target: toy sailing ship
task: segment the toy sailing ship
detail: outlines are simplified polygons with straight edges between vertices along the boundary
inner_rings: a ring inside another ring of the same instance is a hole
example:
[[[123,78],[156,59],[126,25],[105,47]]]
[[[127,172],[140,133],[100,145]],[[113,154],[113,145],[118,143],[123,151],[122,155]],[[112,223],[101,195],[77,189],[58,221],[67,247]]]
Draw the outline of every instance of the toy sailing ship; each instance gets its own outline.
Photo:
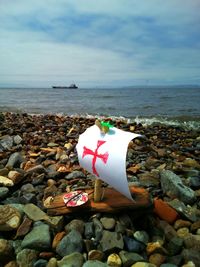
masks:
[[[107,122],[98,122],[89,128],[79,136],[78,143],[76,147],[78,155],[79,162],[81,166],[96,177],[95,185],[92,189],[74,191],[57,196],[50,202],[45,202],[45,206],[48,210],[48,214],[56,215],[74,212],[83,211],[108,212],[113,212],[125,209],[136,209],[140,207],[147,207],[151,204],[148,192],[145,189],[136,187],[129,187],[126,174],[126,156],[129,142],[135,138],[140,137],[140,135],[129,132],[126,132],[116,128]],[[102,188],[101,183],[102,180],[112,187]]]

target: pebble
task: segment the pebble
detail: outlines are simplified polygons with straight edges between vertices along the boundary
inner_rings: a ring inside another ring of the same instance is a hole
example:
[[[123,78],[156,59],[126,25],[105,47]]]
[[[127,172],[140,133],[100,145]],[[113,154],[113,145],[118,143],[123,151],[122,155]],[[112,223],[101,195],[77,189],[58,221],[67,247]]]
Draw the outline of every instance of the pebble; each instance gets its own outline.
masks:
[[[127,251],[131,252],[135,252],[140,253],[143,251],[144,251],[145,247],[145,244],[132,238],[126,236],[125,235],[123,239],[124,241],[125,246],[127,250]]]
[[[70,254],[74,252],[79,252],[81,253],[83,249],[83,242],[81,234],[76,230],[72,229],[66,236],[62,238],[60,242],[58,244],[56,248],[56,252],[62,257],[63,257]]]
[[[100,245],[103,252],[112,252],[116,250],[122,250],[124,247],[124,243],[122,235],[120,233],[112,232],[111,232],[107,230],[103,230],[102,237],[100,241]]]
[[[7,194],[8,196],[9,191],[10,190],[6,187],[0,187],[0,199],[2,199],[6,198]]]
[[[110,230],[114,229],[115,225],[115,223],[116,223],[114,218],[110,217],[102,217],[100,220],[100,221],[102,224],[104,228],[104,229],[109,230]]]
[[[45,224],[40,222],[39,224],[35,224],[33,227],[33,228],[25,237],[22,242],[22,248],[26,248],[40,250],[38,251],[48,250],[51,246],[51,238],[49,225]]]
[[[119,253],[120,258],[121,258],[123,266],[122,264],[122,266],[126,267],[130,266],[135,263],[140,261],[144,261],[144,258],[139,254],[133,252],[129,252],[122,250]]]
[[[14,185],[14,184],[12,180],[7,178],[8,177],[0,176],[0,186],[9,187],[15,186]]]
[[[184,185],[180,177],[171,171],[167,170],[163,170],[160,175],[161,181],[161,186],[163,190],[163,192],[172,197],[176,197],[180,199],[185,204],[189,204],[194,202],[196,198],[195,196],[195,192],[190,188]]]
[[[102,261],[103,257],[104,257],[104,253],[102,251],[98,250],[90,250],[88,254],[88,260],[97,260]]]
[[[78,252],[75,252],[70,254],[66,256],[65,256],[59,261],[57,261],[57,266],[60,267],[82,267],[84,262],[84,258],[82,254]]]
[[[33,267],[34,264],[37,260],[39,252],[35,250],[29,249],[25,249],[21,250],[17,255],[16,258],[17,264],[21,267]]]
[[[21,215],[18,211],[18,210],[14,208],[9,205],[1,205],[0,208],[0,215],[1,213],[0,220],[0,231],[11,231],[17,229],[19,227],[21,220]]]
[[[119,255],[115,253],[111,254],[110,254],[107,259],[107,264],[110,266],[117,267],[121,267],[122,265],[122,261]]]
[[[83,221],[81,220],[76,219],[72,220],[69,224],[68,223],[65,227],[66,232],[69,232],[74,229],[75,230],[76,230],[82,235],[84,233],[84,229],[85,225]]]

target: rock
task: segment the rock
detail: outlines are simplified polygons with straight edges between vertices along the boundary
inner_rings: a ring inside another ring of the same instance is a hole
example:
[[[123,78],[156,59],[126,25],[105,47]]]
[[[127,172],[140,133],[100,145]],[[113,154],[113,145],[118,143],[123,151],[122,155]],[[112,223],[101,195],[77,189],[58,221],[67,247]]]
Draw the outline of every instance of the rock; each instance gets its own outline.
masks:
[[[149,241],[149,236],[147,232],[145,231],[135,231],[133,235],[136,240],[141,242],[145,244],[146,246]]]
[[[8,177],[0,176],[0,186],[11,187],[14,185],[13,181],[12,180],[7,178]]]
[[[182,238],[186,237],[189,233],[189,229],[186,227],[181,227],[183,228],[179,228],[177,231],[177,236],[181,238]]]
[[[191,189],[183,184],[181,178],[175,174],[171,171],[167,170],[163,170],[162,172],[161,170],[161,186],[163,190],[164,193],[173,198],[176,197],[182,201],[186,204],[189,204],[194,202],[196,198],[195,196],[195,192]]]
[[[122,250],[124,246],[124,244],[122,236],[120,233],[112,232],[105,230],[104,229],[102,237],[100,241],[100,244],[103,252],[111,252],[116,250]]]
[[[102,224],[104,228],[104,229],[108,230],[112,230],[115,226],[115,222],[116,223],[114,218],[110,217],[102,217],[100,220],[100,221]]]
[[[122,261],[118,254],[114,253],[112,254],[110,254],[107,259],[107,264],[110,266],[117,267],[121,267],[122,265]]]
[[[172,226],[165,221],[161,220],[160,220],[157,226],[161,229],[162,229],[165,235],[165,236],[168,241],[172,239],[170,238],[176,237],[177,235],[177,233]]]
[[[41,250],[41,251],[46,249],[48,250],[51,246],[51,239],[49,225],[41,223],[37,224],[35,224],[31,232],[28,233],[25,237],[22,242],[22,248],[27,248],[32,249]]]
[[[47,221],[49,220],[49,216],[39,208],[35,205],[31,203],[24,205],[24,209],[23,209],[26,214],[31,220],[36,221],[46,220]]]
[[[66,236],[62,238],[62,239],[59,243],[56,248],[56,252],[62,257],[63,257],[70,254],[74,252],[82,252],[83,246],[83,241],[80,233],[76,230],[72,229]]]
[[[55,250],[60,241],[61,241],[66,234],[66,233],[67,232],[64,231],[56,233],[53,239],[52,246],[53,249]]]
[[[84,258],[82,254],[78,252],[75,252],[70,254],[66,256],[65,256],[59,261],[57,262],[58,266],[59,267],[82,267],[82,266],[84,262]]]
[[[52,257],[47,264],[47,266],[45,267],[58,267],[57,263],[57,259],[53,257]]]
[[[23,178],[23,176],[20,172],[16,171],[10,171],[8,174],[8,178],[12,180],[14,184],[18,184]]]
[[[97,243],[99,242],[102,236],[103,232],[103,227],[101,223],[97,218],[93,218],[94,229],[95,239],[94,237],[94,242]]]
[[[193,233],[197,231],[199,228],[200,230],[200,220],[199,220],[195,222],[191,225],[191,232],[193,232]]]
[[[85,224],[84,235],[86,238],[87,239],[91,239],[94,235],[94,223],[92,222],[86,222]]]
[[[0,199],[4,199],[8,194],[9,193],[9,189],[6,187],[0,187]]]
[[[192,261],[189,261],[185,264],[181,266],[183,267],[196,267],[196,266]]]
[[[0,239],[0,262],[5,262],[12,259],[13,257],[14,259],[14,252],[13,248],[11,244],[11,242],[8,242],[10,241],[4,239]]]
[[[185,248],[191,249],[190,248],[200,252],[200,236],[198,235],[188,234],[188,235],[184,237],[184,244]]]
[[[85,262],[82,267],[110,267],[105,263],[101,262],[97,260],[89,260]]]
[[[51,229],[52,227],[55,231],[59,232],[57,231],[61,231],[62,227],[63,229],[64,221],[64,216],[52,216],[54,217],[48,216],[48,218],[44,220],[51,226]]]
[[[22,153],[16,152],[12,154],[10,155],[12,156],[10,156],[8,161],[6,165],[7,168],[13,168],[20,167],[20,165],[24,160],[24,159],[21,154]]]
[[[170,255],[176,255],[180,253],[183,246],[183,239],[179,237],[173,237],[169,242],[167,245],[167,251],[168,251]]]
[[[167,257],[163,255],[158,253],[157,253],[150,255],[149,260],[149,262],[155,265],[156,266],[160,266],[163,262],[164,264],[164,262],[166,258]]]
[[[135,263],[140,261],[144,261],[144,258],[138,254],[133,252],[128,252],[123,250],[119,252],[119,255],[122,261],[123,267],[128,267]]]
[[[22,142],[23,138],[22,140],[21,136],[17,135],[13,137],[13,140],[16,145],[18,145]]]
[[[21,204],[34,203],[36,204],[37,202],[36,194],[34,193],[29,193],[25,192],[21,197],[20,195],[19,201]]]
[[[25,216],[22,223],[21,224],[18,228],[17,231],[15,238],[18,237],[20,237],[26,235],[30,230],[32,224],[32,220],[31,220]]]
[[[24,249],[22,250],[18,253],[16,257],[17,263],[19,266],[20,267],[33,267],[33,266],[36,261],[38,256],[38,252],[35,250],[28,249]]]
[[[74,171],[65,176],[65,179],[70,180],[70,179],[81,178],[85,178],[86,177],[84,173],[80,171]]]
[[[168,223],[172,223],[177,219],[178,215],[178,213],[173,208],[169,206],[170,205],[161,199],[156,199],[158,198],[154,199],[154,210],[156,214],[160,217],[160,219],[167,221]]]
[[[104,253],[102,251],[98,250],[91,250],[90,252],[89,250],[88,256],[88,260],[97,260],[102,261],[103,257],[104,257]]]
[[[0,137],[0,151],[9,150],[10,150],[13,145],[13,138],[10,136],[7,135],[5,136]]]
[[[148,243],[146,249],[147,255],[153,254],[154,253],[158,253],[167,254],[167,250],[163,247],[161,242],[157,241],[156,242],[152,242]]]
[[[183,165],[189,167],[200,169],[200,164],[194,159],[190,158],[186,158],[183,162]]]
[[[76,230],[82,235],[84,232],[84,222],[81,220],[75,219],[73,220],[65,226],[65,228],[66,232],[70,232],[72,229]]]
[[[145,244],[132,238],[125,236],[124,237],[124,243],[127,250],[127,251],[132,252],[140,253],[144,251],[145,247]]]
[[[189,186],[195,190],[196,190],[200,189],[200,177],[198,176],[194,177],[190,177],[189,180]]]
[[[19,267],[16,261],[12,261],[8,262],[8,263],[3,266],[5,267]]]
[[[199,251],[197,251],[193,249],[183,249],[182,253],[181,253],[183,257],[185,262],[191,261],[197,266],[199,266],[200,259],[200,255]]]
[[[151,263],[145,262],[138,262],[130,266],[133,267],[155,267],[157,266]],[[176,266],[168,266],[171,267],[178,267]]]
[[[37,165],[33,167],[32,167],[27,170],[27,173],[31,174],[34,173],[41,174],[42,173],[46,173],[46,169],[41,165]]]
[[[185,204],[177,199],[175,199],[167,203],[171,206],[180,214],[184,217],[183,218],[189,219],[188,220],[193,222],[197,221],[196,211],[192,207],[186,206],[185,205]]]
[[[182,220],[184,219],[179,219],[174,223],[174,227],[176,230],[183,227],[190,227],[192,223],[190,221]]]
[[[21,220],[21,214],[14,208],[9,205],[2,205],[4,206],[0,206],[0,215],[1,213],[0,220],[0,231],[10,231],[15,230],[19,227]]]
[[[48,263],[47,260],[43,259],[38,259],[33,265],[33,267],[46,267],[47,263]]]

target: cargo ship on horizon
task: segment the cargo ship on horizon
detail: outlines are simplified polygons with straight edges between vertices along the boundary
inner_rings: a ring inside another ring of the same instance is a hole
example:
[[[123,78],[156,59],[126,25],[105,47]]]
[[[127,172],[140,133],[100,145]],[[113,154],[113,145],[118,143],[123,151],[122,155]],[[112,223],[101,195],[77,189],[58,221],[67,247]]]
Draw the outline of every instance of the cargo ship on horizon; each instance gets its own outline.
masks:
[[[52,86],[53,89],[78,89],[78,85],[77,87],[76,84],[72,84],[69,86]]]

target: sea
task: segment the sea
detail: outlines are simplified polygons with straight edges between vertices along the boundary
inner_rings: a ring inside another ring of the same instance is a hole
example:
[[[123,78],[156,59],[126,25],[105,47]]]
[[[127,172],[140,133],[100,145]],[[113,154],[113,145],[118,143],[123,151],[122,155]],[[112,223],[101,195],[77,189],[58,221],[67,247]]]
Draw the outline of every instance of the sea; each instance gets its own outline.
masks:
[[[132,87],[110,88],[90,88],[68,89],[38,88],[0,88],[0,112],[11,112],[35,114],[58,114],[74,116],[95,117],[110,117],[123,119],[129,122],[135,122],[147,125],[158,123],[185,127],[185,128],[197,130],[200,129],[200,86],[134,86]]]

